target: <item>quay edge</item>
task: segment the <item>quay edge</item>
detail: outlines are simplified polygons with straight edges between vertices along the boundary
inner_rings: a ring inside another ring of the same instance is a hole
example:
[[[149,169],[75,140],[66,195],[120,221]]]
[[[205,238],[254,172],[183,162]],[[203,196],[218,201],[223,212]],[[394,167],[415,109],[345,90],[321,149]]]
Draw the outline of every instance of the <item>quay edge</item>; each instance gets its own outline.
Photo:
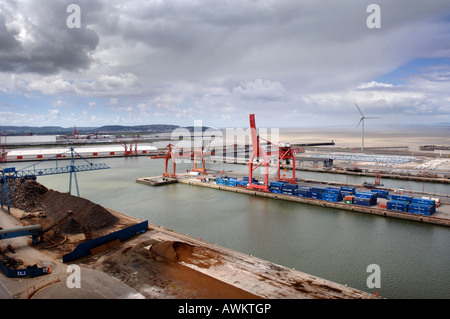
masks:
[[[319,206],[339,209],[356,212],[363,213],[385,217],[389,217],[413,221],[450,227],[450,219],[432,216],[419,215],[393,211],[376,207],[368,207],[343,203],[320,200],[289,195],[279,194],[229,186],[203,182],[202,182],[189,176],[187,177],[178,177],[176,182],[184,184],[211,188],[221,190],[244,194],[264,197],[281,200],[285,200]],[[146,178],[141,178],[136,181],[145,184],[144,180]]]

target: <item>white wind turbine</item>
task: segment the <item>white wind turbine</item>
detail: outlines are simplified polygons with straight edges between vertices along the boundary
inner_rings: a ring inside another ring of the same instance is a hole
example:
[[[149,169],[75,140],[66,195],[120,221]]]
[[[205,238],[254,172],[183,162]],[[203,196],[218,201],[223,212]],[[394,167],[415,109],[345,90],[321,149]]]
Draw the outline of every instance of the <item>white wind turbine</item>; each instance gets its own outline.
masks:
[[[371,119],[380,118],[378,117],[365,117],[358,105],[355,102],[355,104],[361,115],[361,118],[356,128],[358,128],[361,123],[362,123],[362,150],[364,150],[364,125],[365,119]]]

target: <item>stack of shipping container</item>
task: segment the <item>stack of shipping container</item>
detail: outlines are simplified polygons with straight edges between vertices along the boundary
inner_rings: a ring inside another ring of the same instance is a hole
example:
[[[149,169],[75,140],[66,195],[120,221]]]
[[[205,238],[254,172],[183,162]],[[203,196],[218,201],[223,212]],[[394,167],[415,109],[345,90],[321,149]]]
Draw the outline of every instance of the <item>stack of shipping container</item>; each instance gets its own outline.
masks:
[[[434,200],[430,199],[417,198],[413,198],[408,206],[408,212],[418,214],[429,215],[429,216],[435,213],[436,209],[436,204]]]
[[[352,204],[370,207],[377,204],[377,198],[387,198],[387,203],[380,203],[379,207],[393,211],[406,212],[430,216],[436,212],[436,207],[440,204],[433,198],[415,198],[411,196],[396,194],[390,195],[387,190],[373,189],[369,192],[356,192],[355,187],[349,186],[334,187],[316,186],[309,187],[290,183],[283,181],[278,181],[274,182],[270,182],[269,191],[273,193],[316,199],[335,202],[343,201],[348,204]],[[249,178],[245,176],[242,180],[232,177],[221,177],[216,179],[216,184],[234,187],[247,187],[249,183]],[[253,177],[252,182],[258,185],[258,180]]]
[[[429,216],[433,215],[436,211],[436,205],[435,200],[431,199],[419,198],[415,198],[411,196],[395,194],[391,195],[388,195],[388,198],[391,199],[387,204],[387,209],[395,211],[406,212],[423,215],[427,215]]]
[[[310,187],[306,186],[298,186],[297,189],[294,190],[294,195],[300,197],[309,198],[310,196]]]
[[[377,204],[377,197],[376,193],[368,192],[357,192],[356,194],[355,192],[354,203],[355,205],[366,206],[372,206]]]
[[[321,186],[312,186],[310,189],[310,198],[315,199],[322,199],[322,195],[326,188],[327,187]]]
[[[339,188],[331,187],[327,187],[322,194],[322,200],[330,201],[335,202],[340,202],[343,198],[342,194],[341,193],[341,189]]]
[[[281,194],[282,192],[282,187],[283,187],[285,183],[283,182],[270,182],[269,187],[269,191],[273,193]]]

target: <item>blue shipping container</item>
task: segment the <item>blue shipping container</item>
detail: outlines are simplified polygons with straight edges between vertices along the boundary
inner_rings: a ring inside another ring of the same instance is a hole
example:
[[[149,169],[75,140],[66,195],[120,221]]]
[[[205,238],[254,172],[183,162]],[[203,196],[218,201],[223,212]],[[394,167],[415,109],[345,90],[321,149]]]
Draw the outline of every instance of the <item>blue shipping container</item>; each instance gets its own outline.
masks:
[[[392,200],[397,200],[410,202],[411,201],[413,197],[411,196],[396,194],[392,194],[391,196]]]
[[[281,189],[277,188],[273,188],[269,187],[269,191],[273,193],[281,194]]]
[[[334,202],[338,202],[342,200],[342,195],[338,194],[330,193],[323,193],[322,196],[322,200],[330,201]]]
[[[355,194],[355,198],[375,198],[376,196],[376,194],[369,192],[358,192],[356,193]]]
[[[409,203],[405,201],[393,200],[387,202],[387,209],[390,210],[396,211],[407,212]]]
[[[296,189],[294,192],[294,195],[300,197],[306,197],[306,198],[310,197],[310,192],[307,190]]]
[[[410,210],[425,211],[434,213],[435,211],[435,205],[430,205],[414,203],[411,203],[410,205],[409,203],[408,210]]]
[[[373,198],[359,197],[355,197],[353,203],[353,204],[363,206],[371,206],[376,204],[376,197],[375,199]]]
[[[280,182],[270,182],[269,186],[272,187],[278,187],[280,188],[284,186],[284,183]]]
[[[311,190],[310,193],[311,198],[314,199],[322,199],[322,192],[316,192]]]
[[[245,180],[238,180],[237,183],[237,185],[243,186],[247,186],[248,184],[248,179],[247,181]]]
[[[377,195],[377,197],[382,198],[386,198],[386,196],[390,193],[386,190],[372,189],[371,191],[372,193],[376,193]]]
[[[435,207],[435,200],[430,199],[418,198],[412,198],[411,203],[425,204],[430,205],[434,205]]]
[[[326,188],[327,187],[321,186],[312,186],[311,189],[311,191],[316,192],[323,192]]]
[[[341,186],[341,191],[353,192],[352,193],[354,194],[356,192],[356,188],[351,186]]]
[[[340,189],[340,188],[329,187],[325,189],[324,192],[325,193],[339,194],[341,190]]]
[[[225,186],[229,186],[236,187],[237,185],[237,180],[227,180],[225,184],[227,185]]]

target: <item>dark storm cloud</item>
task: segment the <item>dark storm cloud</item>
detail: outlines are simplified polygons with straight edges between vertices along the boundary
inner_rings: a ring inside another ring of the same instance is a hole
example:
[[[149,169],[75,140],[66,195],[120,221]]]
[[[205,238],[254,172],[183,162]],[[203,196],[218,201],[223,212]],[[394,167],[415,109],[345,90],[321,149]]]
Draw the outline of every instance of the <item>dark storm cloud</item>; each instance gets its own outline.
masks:
[[[1,41],[0,54],[0,71],[7,72],[30,72],[42,74],[48,74],[55,73],[61,70],[75,71],[81,69],[88,68],[91,62],[90,54],[94,51],[98,44],[100,38],[94,31],[87,28],[83,24],[80,29],[69,29],[65,23],[70,13],[65,12],[70,1],[14,1],[10,0],[0,4],[0,37]],[[91,3],[87,0],[83,6],[88,9]]]

